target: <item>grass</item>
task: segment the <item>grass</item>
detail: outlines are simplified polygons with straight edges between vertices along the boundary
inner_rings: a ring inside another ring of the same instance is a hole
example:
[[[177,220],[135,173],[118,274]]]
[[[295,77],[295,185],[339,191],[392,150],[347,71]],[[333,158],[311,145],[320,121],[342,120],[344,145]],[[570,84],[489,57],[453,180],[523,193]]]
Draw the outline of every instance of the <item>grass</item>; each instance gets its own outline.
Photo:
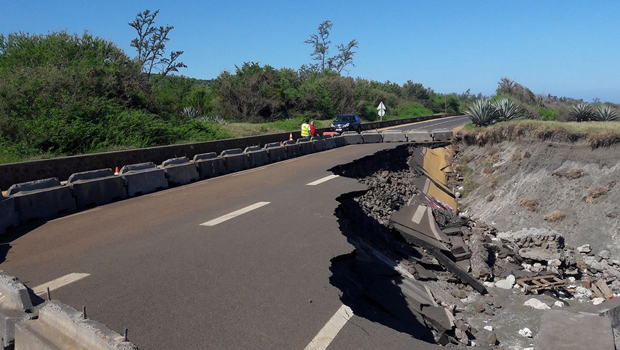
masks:
[[[480,186],[474,179],[474,172],[471,168],[466,166],[465,169],[464,173],[462,187],[463,185],[463,190],[461,194],[464,199],[469,193],[470,193],[476,189]]]
[[[523,206],[526,210],[534,212],[538,211],[538,207],[539,203],[535,200],[528,199],[524,199],[519,202],[519,205]]]
[[[552,176],[556,176],[560,178],[564,177],[570,180],[572,180],[580,178],[585,175],[587,175],[582,169],[574,168],[564,173],[562,172],[556,172],[552,173]]]
[[[557,222],[563,220],[566,216],[566,214],[560,211],[556,210],[548,214],[543,217],[544,220],[550,222]]]
[[[295,118],[291,119],[262,123],[251,123],[247,122],[239,123],[228,123],[222,125],[222,129],[227,131],[235,135],[235,137],[243,137],[275,133],[295,131],[300,130],[301,125],[304,121],[304,118]],[[315,126],[318,128],[330,127],[332,120],[315,120]]]
[[[487,127],[477,128],[472,125],[467,124],[461,133],[465,143],[471,145],[483,146],[487,144],[497,143],[525,138],[533,138],[546,141],[567,142],[571,143],[578,142],[586,142],[593,148],[615,145],[620,143],[620,122],[565,122],[530,120],[518,120],[499,123]]]

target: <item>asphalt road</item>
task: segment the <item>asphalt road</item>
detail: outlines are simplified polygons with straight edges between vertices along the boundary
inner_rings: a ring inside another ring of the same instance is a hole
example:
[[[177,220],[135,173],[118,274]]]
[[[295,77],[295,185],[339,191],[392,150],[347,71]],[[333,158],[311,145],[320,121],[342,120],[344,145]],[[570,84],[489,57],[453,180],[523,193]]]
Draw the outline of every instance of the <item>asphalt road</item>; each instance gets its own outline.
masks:
[[[32,288],[72,273],[86,273],[87,277],[53,290],[52,297],[78,309],[86,304],[89,317],[105,324],[119,333],[128,327],[130,340],[143,349],[304,349],[342,305],[339,298],[340,291],[329,283],[331,258],[351,252],[353,248],[342,234],[333,214],[340,194],[364,188],[354,180],[340,177],[330,179],[313,186],[307,184],[331,175],[328,169],[399,144],[368,144],[343,147],[107,205],[17,230],[6,236],[0,250],[7,253],[0,267]],[[419,341],[382,325],[353,316],[337,334],[329,349],[378,349],[422,348]],[[397,128],[410,129],[454,128],[468,120],[457,116],[449,120],[430,121]],[[211,226],[200,225],[258,203],[262,206]]]

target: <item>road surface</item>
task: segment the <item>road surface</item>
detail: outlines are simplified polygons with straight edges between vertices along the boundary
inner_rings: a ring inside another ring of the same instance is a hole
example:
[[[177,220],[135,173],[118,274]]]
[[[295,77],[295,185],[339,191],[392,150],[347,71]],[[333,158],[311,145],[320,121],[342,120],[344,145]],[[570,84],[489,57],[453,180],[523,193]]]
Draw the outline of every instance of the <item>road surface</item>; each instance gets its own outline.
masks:
[[[356,180],[335,176],[327,170],[399,144],[365,144],[343,147],[122,201],[15,230],[4,236],[0,251],[0,269],[16,276],[29,287],[38,292],[44,291],[51,280],[52,297],[78,309],[86,304],[88,316],[121,333],[128,327],[130,340],[143,349],[304,349],[309,348],[350,349],[410,349],[425,346],[408,335],[347,313],[340,300],[340,291],[329,283],[331,258],[351,252],[353,248],[341,233],[334,212],[338,195],[363,188]],[[434,120],[396,128],[411,129],[453,128],[466,123],[466,118],[456,117],[448,120]]]

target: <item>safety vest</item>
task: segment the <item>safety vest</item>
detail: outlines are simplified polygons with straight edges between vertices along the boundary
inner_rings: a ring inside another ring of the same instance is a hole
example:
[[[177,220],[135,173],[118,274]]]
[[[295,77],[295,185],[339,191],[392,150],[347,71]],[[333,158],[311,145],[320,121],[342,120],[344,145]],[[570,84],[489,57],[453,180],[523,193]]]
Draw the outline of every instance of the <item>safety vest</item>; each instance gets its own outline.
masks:
[[[301,136],[304,137],[309,137],[311,136],[310,129],[310,125],[306,123],[303,123],[301,127]]]

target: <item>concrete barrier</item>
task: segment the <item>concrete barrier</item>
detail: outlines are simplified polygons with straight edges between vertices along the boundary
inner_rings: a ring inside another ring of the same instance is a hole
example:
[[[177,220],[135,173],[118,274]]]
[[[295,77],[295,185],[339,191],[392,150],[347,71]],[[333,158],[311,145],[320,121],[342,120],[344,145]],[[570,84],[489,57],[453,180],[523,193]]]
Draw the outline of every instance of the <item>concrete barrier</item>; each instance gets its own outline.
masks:
[[[0,292],[1,296],[0,303],[0,331],[2,339],[2,343],[3,347],[7,347],[14,343],[15,335],[15,325],[19,322],[32,319],[35,315],[32,311],[33,307],[27,288],[15,277],[7,274],[0,270]]]
[[[15,349],[39,350],[46,349],[61,349],[120,350],[137,350],[136,345],[124,340],[123,336],[111,330],[104,325],[96,321],[84,318],[83,313],[54,299],[45,303],[39,310],[38,319],[17,323],[15,331]]]
[[[293,140],[289,140],[282,143],[286,151],[287,155],[287,159],[293,158],[297,157],[301,155],[301,146],[294,141]]]
[[[448,141],[452,140],[453,136],[453,134],[452,130],[446,129],[434,129],[436,130],[432,130],[431,135],[433,139],[433,141]]]
[[[328,150],[332,149],[337,147],[336,142],[336,140],[330,135],[324,135],[323,138],[325,145],[325,149]]]
[[[0,234],[4,233],[8,228],[18,226],[19,222],[17,213],[15,209],[14,200],[13,198],[4,198],[0,192]]]
[[[363,143],[382,143],[383,139],[381,134],[375,131],[363,131],[361,134],[362,140],[363,138]]]
[[[15,209],[18,214],[18,218],[20,223],[35,219],[43,219],[55,216],[63,212],[76,211],[76,202],[72,195],[70,188],[61,185],[58,179],[54,178],[50,178],[12,185],[7,192],[14,200]]]
[[[287,155],[286,150],[284,146],[277,142],[273,142],[275,143],[270,143],[265,145],[264,149],[268,153],[269,159],[271,163],[278,162],[287,159]]]
[[[307,138],[299,138],[301,139],[297,139],[297,143],[300,147],[301,153],[301,155],[305,155],[310,154],[314,152],[314,146],[311,140]]]
[[[166,160],[162,163],[162,167],[164,171],[170,185],[182,185],[191,183],[199,180],[199,174],[196,165],[191,162],[187,157],[179,157]]]
[[[400,130],[386,130],[382,132],[383,140],[383,142],[389,143],[396,142],[407,142],[407,139],[404,132]]]
[[[15,183],[54,177],[65,180],[74,173],[95,169],[113,168],[122,164],[133,164],[145,162],[153,162],[158,164],[169,158],[179,155],[186,155],[191,159],[194,155],[212,152],[218,153],[226,149],[243,148],[253,145],[262,145],[272,142],[279,142],[289,138],[289,132],[240,138],[154,147],[74,156],[15,163],[0,164],[0,188],[5,189]],[[444,116],[430,116],[366,123],[362,123],[362,130],[369,130],[400,125],[408,123],[444,118]],[[292,131],[293,137],[300,137],[300,130]],[[319,129],[319,132],[329,131],[329,128]]]
[[[209,152],[211,153],[206,153],[195,155],[193,159],[195,165],[198,171],[200,179],[204,179],[211,178],[222,175],[226,174],[227,170],[225,164],[224,159],[220,157],[214,152]]]
[[[358,133],[353,131],[343,132],[342,136],[344,139],[347,145],[356,144],[361,144],[363,143],[363,139],[361,135],[361,134]]]
[[[120,175],[126,183],[129,197],[133,197],[137,195],[151,193],[163,189],[167,189],[169,185],[163,169],[159,169],[155,164],[151,162],[143,163],[122,166],[120,171]]]
[[[345,139],[344,136],[340,135],[336,136],[333,136],[334,142],[335,140],[336,147],[340,147],[348,145],[347,144]]]
[[[432,141],[432,136],[428,131],[422,130],[410,130],[405,133],[405,134],[407,138],[408,142],[413,142],[417,143],[428,142]]]
[[[313,144],[315,153],[316,152],[320,152],[325,150],[326,149],[325,145],[325,141],[320,137],[313,137],[310,139]]]
[[[122,178],[114,175],[111,169],[96,170],[72,174],[69,178],[67,184],[72,190],[73,195],[76,199],[77,208],[84,208],[88,206],[94,206],[106,204],[118,200],[122,200],[127,198],[127,191]]]
[[[249,161],[249,167],[253,168],[255,167],[259,167],[264,165],[269,164],[269,156],[266,150],[260,147],[256,146],[251,146],[245,148],[244,153],[248,155]]]
[[[242,149],[229,149],[231,150],[226,150],[221,153],[221,156],[224,160],[227,169],[230,173],[247,169],[249,168],[249,160],[247,154],[243,153]]]

